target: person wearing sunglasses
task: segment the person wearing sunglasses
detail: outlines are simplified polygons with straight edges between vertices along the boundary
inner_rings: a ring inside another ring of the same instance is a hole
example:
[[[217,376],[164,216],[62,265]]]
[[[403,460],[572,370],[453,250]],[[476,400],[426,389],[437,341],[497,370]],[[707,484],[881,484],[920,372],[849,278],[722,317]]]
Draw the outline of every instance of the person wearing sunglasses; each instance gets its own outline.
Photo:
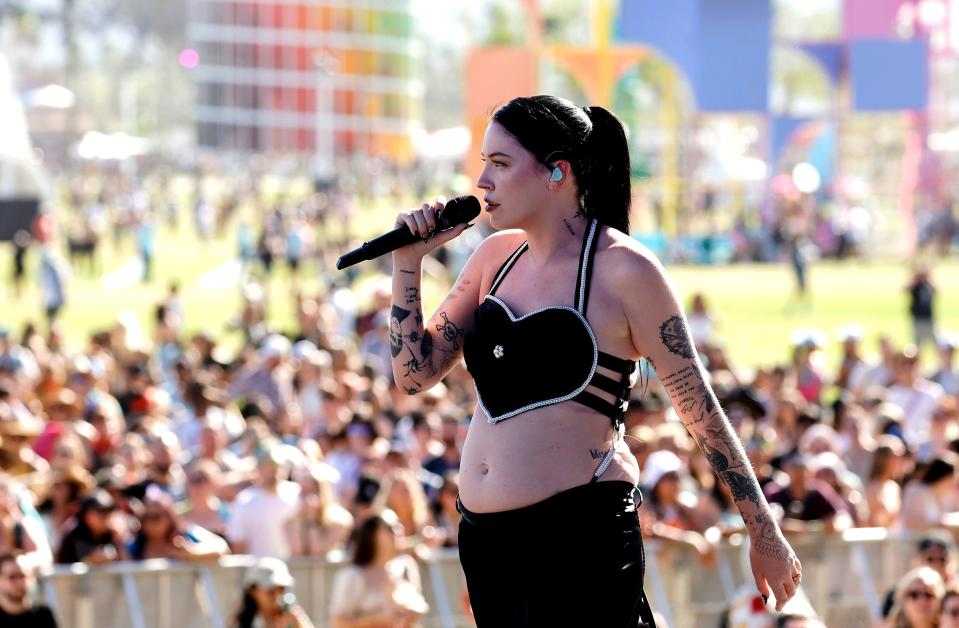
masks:
[[[959,587],[953,586],[947,588],[942,598],[939,615],[938,628],[959,628]]]
[[[889,628],[936,628],[939,615],[940,602],[943,598],[945,588],[942,578],[937,571],[927,566],[920,566],[909,571],[896,583],[894,603],[889,619],[885,625]]]
[[[912,561],[912,567],[927,566],[939,573],[945,585],[949,586],[953,584],[956,566],[955,555],[951,540],[948,536],[926,536],[918,542]],[[892,587],[885,595],[882,610],[883,617],[889,617],[895,600],[896,587]]]

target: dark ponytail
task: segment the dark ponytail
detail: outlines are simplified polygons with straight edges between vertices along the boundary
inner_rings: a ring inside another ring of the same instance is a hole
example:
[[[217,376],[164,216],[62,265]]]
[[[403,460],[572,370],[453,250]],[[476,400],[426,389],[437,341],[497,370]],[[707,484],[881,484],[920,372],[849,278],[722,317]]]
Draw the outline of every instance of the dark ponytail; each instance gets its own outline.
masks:
[[[629,152],[624,128],[614,114],[602,107],[579,107],[569,100],[549,95],[514,98],[494,112],[490,119],[500,124],[549,169],[557,159],[569,160],[579,189],[581,205],[586,215],[625,233],[629,233],[629,214],[631,201]]]
[[[623,125],[613,113],[603,107],[592,106],[585,109],[592,123],[592,130],[586,141],[586,179],[583,191],[583,205],[587,215],[596,218],[599,222],[629,234],[629,216],[631,203],[630,160],[626,135]]]

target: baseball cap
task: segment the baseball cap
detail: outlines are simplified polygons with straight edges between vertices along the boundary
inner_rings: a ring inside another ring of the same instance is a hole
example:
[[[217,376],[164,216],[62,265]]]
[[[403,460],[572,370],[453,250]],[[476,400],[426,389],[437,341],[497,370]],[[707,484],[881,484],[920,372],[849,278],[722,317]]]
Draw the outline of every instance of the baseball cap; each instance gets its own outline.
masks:
[[[681,461],[677,455],[671,451],[667,450],[659,450],[650,454],[646,461],[642,476],[642,484],[649,489],[653,489],[666,474],[679,471],[682,466]]]
[[[295,582],[286,564],[279,558],[263,557],[257,559],[256,563],[247,569],[244,579],[245,586],[255,585],[261,588],[268,589],[279,587],[291,587]]]
[[[268,359],[278,357],[284,357],[290,354],[292,348],[289,339],[280,334],[271,334],[265,338],[259,348],[258,353],[262,359]]]
[[[298,361],[309,357],[313,354],[318,351],[317,347],[311,340],[300,340],[292,346],[292,355],[293,359]]]

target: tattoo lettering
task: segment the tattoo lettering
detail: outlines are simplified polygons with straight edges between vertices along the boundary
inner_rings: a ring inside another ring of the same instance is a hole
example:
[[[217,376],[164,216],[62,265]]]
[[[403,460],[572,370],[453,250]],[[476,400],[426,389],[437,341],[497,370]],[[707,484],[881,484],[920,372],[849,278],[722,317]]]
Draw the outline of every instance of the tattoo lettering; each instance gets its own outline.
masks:
[[[680,316],[674,315],[664,322],[660,328],[660,334],[662,342],[671,353],[687,358],[693,358],[693,347],[684,322]]]
[[[575,218],[586,218],[586,215],[585,210],[583,206],[579,206],[579,207],[574,215]]]
[[[603,451],[598,449],[594,449],[590,448],[589,452],[593,460],[600,460],[604,459],[607,454],[609,450]]]
[[[405,287],[405,298],[406,304],[411,304],[416,303],[420,301],[419,289],[415,287]]]
[[[709,420],[713,423],[718,417],[717,407],[710,389],[704,380],[700,368],[695,365],[690,365],[668,376],[662,378],[662,382],[671,399],[677,400],[676,405],[685,422],[685,416],[693,412],[692,422],[699,423]]]
[[[416,386],[410,387],[405,388],[406,393],[412,395],[417,393],[421,391],[422,390],[422,386],[418,384]]]
[[[565,218],[563,218],[563,222],[567,230],[571,235],[575,235],[575,232],[569,221]]]
[[[404,274],[406,274],[415,275],[415,271],[403,269],[400,269],[400,272]]]
[[[437,330],[443,333],[444,340],[452,345],[452,349],[455,351],[460,349],[460,340],[464,335],[464,331],[449,320],[445,312],[440,312],[440,315],[444,321],[444,323],[435,325]]]
[[[412,313],[393,304],[391,311],[389,333],[390,348],[392,357],[396,357],[402,352],[403,346],[403,338],[401,328],[401,323]]]

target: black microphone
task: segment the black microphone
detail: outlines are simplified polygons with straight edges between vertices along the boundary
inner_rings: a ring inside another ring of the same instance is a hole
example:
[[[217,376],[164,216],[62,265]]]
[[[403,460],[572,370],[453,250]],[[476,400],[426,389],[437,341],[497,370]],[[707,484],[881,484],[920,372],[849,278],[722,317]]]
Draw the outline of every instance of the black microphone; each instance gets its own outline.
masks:
[[[402,225],[385,234],[364,243],[359,247],[341,256],[336,263],[336,268],[340,270],[366,260],[373,259],[420,240],[420,236],[411,232],[408,226]],[[453,198],[447,202],[437,218],[436,231],[442,231],[472,220],[480,214],[480,204],[477,197],[470,195]]]

